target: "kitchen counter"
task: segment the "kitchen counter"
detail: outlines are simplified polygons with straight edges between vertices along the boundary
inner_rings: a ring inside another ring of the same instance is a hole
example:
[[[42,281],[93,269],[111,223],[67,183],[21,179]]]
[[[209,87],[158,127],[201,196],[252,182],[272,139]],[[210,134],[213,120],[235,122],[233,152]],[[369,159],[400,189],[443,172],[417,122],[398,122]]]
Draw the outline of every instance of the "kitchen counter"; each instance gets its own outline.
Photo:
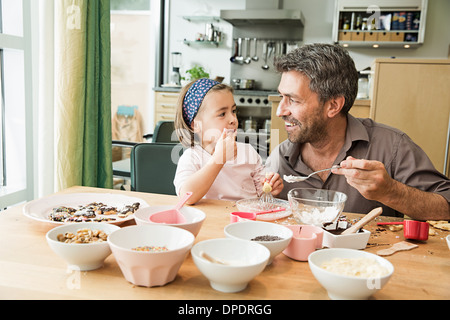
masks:
[[[56,225],[27,218],[22,212],[23,205],[19,205],[0,212],[0,299],[130,299],[169,300],[178,299],[201,300],[205,304],[205,300],[266,299],[276,300],[283,299],[328,299],[326,291],[314,277],[307,262],[301,262],[292,260],[283,254],[277,255],[271,265],[267,266],[263,272],[251,281],[246,289],[238,293],[224,293],[213,290],[208,281],[196,267],[190,255],[187,256],[174,281],[164,286],[150,288],[134,286],[125,280],[113,255],[106,258],[103,268],[86,272],[69,271],[65,262],[51,250],[46,241],[45,234]],[[435,236],[430,236],[427,242],[417,242],[419,247],[409,251],[401,251],[385,258],[393,264],[395,270],[391,280],[371,299],[448,299],[450,295],[450,267],[449,250],[444,238],[449,232],[439,230]],[[214,200],[202,200],[195,207],[205,212],[207,217],[195,241],[196,243],[207,239],[224,237],[223,229],[230,222],[229,213],[237,210],[234,202]],[[174,205],[178,199],[173,196],[85,187],[73,187],[57,194],[63,194],[85,192],[122,194],[140,198],[152,205]],[[404,239],[403,232],[379,231],[374,221],[364,228],[372,232],[366,251],[374,253]],[[358,218],[362,215],[346,214],[348,218]],[[381,217],[382,221],[391,221],[397,218]]]
[[[366,99],[355,99],[354,105],[369,106],[370,106],[370,100]],[[269,100],[273,102],[279,102],[281,101],[281,97],[278,93],[274,93],[269,95]]]
[[[277,91],[267,90],[246,90],[234,89],[234,94],[237,95],[243,95],[243,94],[251,96],[255,96],[266,95],[268,96],[273,95],[277,95]],[[174,87],[158,86],[153,88],[154,91],[163,92],[180,92],[181,88],[179,87]]]
[[[181,88],[182,87],[174,87],[162,86],[158,86],[153,88],[152,87],[153,91],[164,92],[180,92]]]

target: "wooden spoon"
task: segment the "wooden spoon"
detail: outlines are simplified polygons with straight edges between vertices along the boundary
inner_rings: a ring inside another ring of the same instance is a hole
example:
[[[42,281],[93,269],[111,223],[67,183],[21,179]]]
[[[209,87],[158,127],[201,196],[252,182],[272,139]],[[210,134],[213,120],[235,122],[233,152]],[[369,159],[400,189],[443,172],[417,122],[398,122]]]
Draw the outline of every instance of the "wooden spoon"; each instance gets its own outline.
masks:
[[[389,248],[385,249],[379,250],[376,252],[378,255],[383,256],[391,255],[398,251],[409,250],[416,248],[418,245],[410,243],[405,241],[402,241],[395,244]]]
[[[201,257],[210,262],[213,263],[225,265],[228,265],[228,263],[219,259],[217,259],[211,256],[205,252],[203,251],[201,251],[200,254]]]
[[[351,234],[356,232],[365,225],[371,221],[382,213],[382,207],[379,207],[374,209],[367,214],[351,227],[345,230],[341,233],[342,235]]]

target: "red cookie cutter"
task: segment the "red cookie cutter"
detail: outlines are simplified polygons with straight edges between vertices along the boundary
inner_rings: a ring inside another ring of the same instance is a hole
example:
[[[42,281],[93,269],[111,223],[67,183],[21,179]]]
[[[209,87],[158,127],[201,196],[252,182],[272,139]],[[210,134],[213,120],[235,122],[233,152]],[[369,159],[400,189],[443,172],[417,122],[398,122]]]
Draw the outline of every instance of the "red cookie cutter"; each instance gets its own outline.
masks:
[[[376,224],[379,225],[397,225],[402,224],[404,227],[404,235],[405,239],[409,239],[425,241],[428,239],[429,229],[429,225],[427,222],[423,222],[412,220],[406,220],[402,222],[380,222]]]

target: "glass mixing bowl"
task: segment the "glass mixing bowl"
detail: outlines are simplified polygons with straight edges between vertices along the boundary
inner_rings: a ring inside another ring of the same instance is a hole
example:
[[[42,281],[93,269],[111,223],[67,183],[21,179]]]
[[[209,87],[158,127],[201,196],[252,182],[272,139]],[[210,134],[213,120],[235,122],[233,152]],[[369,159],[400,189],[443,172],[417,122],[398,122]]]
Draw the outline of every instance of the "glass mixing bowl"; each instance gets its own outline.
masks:
[[[323,189],[303,188],[296,188],[288,191],[288,199],[293,216],[298,223],[311,225],[315,225],[321,227],[336,220],[340,215],[344,208],[347,199],[347,195],[341,192]]]

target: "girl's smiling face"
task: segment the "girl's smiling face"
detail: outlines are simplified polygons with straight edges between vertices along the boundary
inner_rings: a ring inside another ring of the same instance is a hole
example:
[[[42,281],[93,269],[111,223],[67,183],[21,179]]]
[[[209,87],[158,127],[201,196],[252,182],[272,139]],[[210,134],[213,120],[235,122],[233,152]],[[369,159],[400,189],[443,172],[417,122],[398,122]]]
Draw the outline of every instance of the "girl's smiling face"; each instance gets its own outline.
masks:
[[[215,91],[211,90],[206,95],[203,100],[201,107],[192,124],[192,127],[201,139],[202,148],[206,149],[214,146],[224,129],[231,130],[236,130],[238,126],[238,122],[236,114],[236,106],[233,95],[230,91],[226,90]]]

